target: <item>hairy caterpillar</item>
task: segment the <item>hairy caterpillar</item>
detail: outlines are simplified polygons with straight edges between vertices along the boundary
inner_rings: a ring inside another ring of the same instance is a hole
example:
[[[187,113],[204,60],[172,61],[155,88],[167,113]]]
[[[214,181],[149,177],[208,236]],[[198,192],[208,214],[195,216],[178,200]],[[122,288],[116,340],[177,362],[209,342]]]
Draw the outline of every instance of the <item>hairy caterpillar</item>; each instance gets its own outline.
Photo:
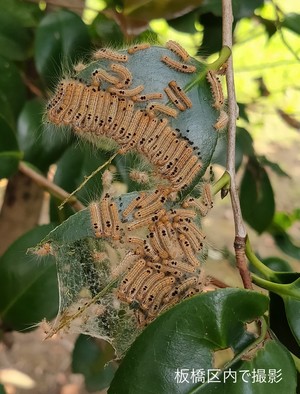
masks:
[[[200,160],[192,149],[188,148],[188,143],[179,137],[174,129],[168,125],[168,119],[164,118],[160,121],[153,113],[149,114],[140,109],[135,109],[134,102],[130,99],[143,89],[142,85],[129,89],[121,89],[111,86],[108,92],[88,86],[78,80],[63,80],[59,86],[56,95],[49,103],[47,110],[48,119],[53,123],[59,125],[70,125],[82,136],[95,141],[96,136],[104,136],[115,140],[120,146],[120,153],[125,153],[129,150],[134,150],[145,155],[148,160],[155,166],[163,179],[168,179],[174,191],[189,185],[202,167]],[[184,150],[184,157],[187,161],[194,156],[198,166],[190,170],[189,177],[184,177],[187,171],[182,160],[176,165],[177,157],[181,155]],[[175,116],[175,110],[162,104],[154,103],[149,103],[145,109],[151,112],[156,110]],[[164,137],[152,152],[149,149],[149,141],[155,142],[152,136],[146,140],[145,135],[160,136],[164,130]],[[174,172],[176,166],[177,178],[173,179],[168,174]],[[166,166],[165,160],[170,160]],[[168,146],[163,142],[168,141]]]

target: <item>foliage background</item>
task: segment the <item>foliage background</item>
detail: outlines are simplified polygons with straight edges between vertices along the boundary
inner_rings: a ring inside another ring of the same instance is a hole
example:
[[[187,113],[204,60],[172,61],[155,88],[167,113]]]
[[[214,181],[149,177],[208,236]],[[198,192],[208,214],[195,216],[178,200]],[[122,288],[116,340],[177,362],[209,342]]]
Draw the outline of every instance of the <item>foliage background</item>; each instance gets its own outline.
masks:
[[[50,318],[55,316],[57,304],[54,261],[33,264],[33,258],[25,254],[25,250],[39,241],[50,230],[48,223],[60,223],[73,212],[69,208],[58,212],[58,200],[45,195],[40,187],[20,170],[23,161],[42,174],[47,175],[70,193],[79,184],[81,179],[104,161],[107,154],[96,155],[85,145],[77,145],[69,136],[59,136],[42,125],[43,105],[60,76],[62,63],[64,70],[88,54],[92,48],[103,46],[121,46],[133,39],[156,41],[163,44],[169,39],[176,39],[193,55],[200,54],[208,61],[215,59],[221,43],[219,1],[185,1],[185,7],[192,5],[195,10],[175,19],[179,11],[175,2],[167,2],[151,1],[140,7],[137,1],[73,1],[62,4],[74,14],[62,10],[59,2],[35,2],[0,0],[0,127],[0,160],[1,190],[4,201],[0,215],[1,293],[0,311],[2,320],[1,330],[5,339],[9,330],[23,330],[46,316]],[[299,40],[300,6],[292,1],[275,1],[281,11],[275,12],[274,3],[260,1],[250,2],[240,0],[234,3],[238,23],[235,27],[234,64],[238,100],[240,104],[239,134],[237,148],[237,164],[241,187],[241,200],[243,211],[255,249],[262,258],[278,256],[299,272],[300,198],[299,175],[300,85]],[[239,283],[236,272],[228,262],[232,261],[233,224],[229,202],[218,198],[214,210],[204,224],[211,246],[208,271],[219,271],[223,280],[232,285]],[[99,389],[107,377],[96,377],[89,371],[83,371],[76,357],[84,342],[81,337],[76,344],[73,361],[73,372],[84,372],[88,389]],[[101,192],[97,179],[78,196],[85,204]],[[221,174],[224,163],[224,137],[215,156],[215,172]],[[92,344],[97,362],[99,370],[106,357]],[[254,180],[260,177],[264,180],[259,185],[259,196],[255,195]],[[45,297],[34,298],[36,293],[41,294],[43,288]],[[256,202],[249,212],[249,200]],[[282,29],[276,32],[279,17]],[[22,278],[17,282],[9,282],[10,278]],[[37,223],[47,226],[36,227]]]

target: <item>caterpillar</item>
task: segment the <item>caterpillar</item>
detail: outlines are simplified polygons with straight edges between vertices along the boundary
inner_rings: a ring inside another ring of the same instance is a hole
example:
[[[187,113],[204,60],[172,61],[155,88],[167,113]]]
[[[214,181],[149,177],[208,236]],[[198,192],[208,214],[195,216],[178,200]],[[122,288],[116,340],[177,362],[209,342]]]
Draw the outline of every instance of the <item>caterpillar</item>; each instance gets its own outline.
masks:
[[[157,103],[149,103],[144,110],[140,108],[136,109],[132,98],[143,89],[143,85],[128,89],[119,89],[112,85],[107,91],[92,86],[88,86],[77,80],[68,79],[63,81],[58,86],[56,94],[50,101],[47,108],[47,115],[50,122],[59,125],[72,125],[76,133],[95,142],[96,136],[105,136],[117,142],[120,146],[119,153],[123,154],[129,151],[134,150],[144,155],[155,168],[162,179],[168,180],[173,191],[177,191],[189,185],[202,167],[201,161],[193,150],[188,146],[188,142],[181,138],[176,131],[170,126],[167,118],[159,118],[155,115],[147,113],[147,111],[153,112],[157,110],[169,116],[175,116],[175,110],[165,105]],[[188,170],[184,165],[186,161],[190,163],[191,157],[197,165],[190,169],[189,176],[185,176]],[[160,136],[164,131],[164,138],[159,139],[159,143],[155,144]],[[180,155],[184,155],[184,160],[180,160]],[[155,149],[149,149],[155,145]]]
[[[176,41],[170,40],[166,43],[166,47],[171,50],[171,51],[177,55],[184,61],[189,61],[190,57],[186,50],[178,43]]]
[[[165,55],[161,57],[161,61],[171,68],[175,69],[177,71],[185,73],[192,73],[196,72],[196,67],[193,65],[186,64],[176,60],[166,55]]]

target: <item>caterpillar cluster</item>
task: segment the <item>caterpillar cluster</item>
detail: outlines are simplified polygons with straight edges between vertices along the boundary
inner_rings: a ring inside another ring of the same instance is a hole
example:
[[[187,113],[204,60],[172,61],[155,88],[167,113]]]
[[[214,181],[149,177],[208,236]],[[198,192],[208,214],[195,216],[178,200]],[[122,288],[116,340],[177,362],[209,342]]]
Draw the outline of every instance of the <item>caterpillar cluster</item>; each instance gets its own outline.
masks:
[[[115,141],[119,146],[119,153],[124,154],[130,151],[135,151],[147,158],[154,168],[156,174],[170,185],[174,191],[179,191],[190,184],[202,168],[200,153],[192,146],[187,138],[182,137],[179,131],[170,126],[169,117],[176,117],[178,111],[184,111],[192,107],[192,103],[184,91],[174,80],[170,81],[164,90],[172,105],[166,105],[158,101],[164,97],[162,92],[143,94],[144,86],[140,85],[131,88],[133,77],[128,69],[124,65],[128,56],[109,50],[99,50],[95,55],[98,59],[102,57],[113,61],[110,65],[111,72],[98,68],[93,71],[90,85],[80,80],[70,78],[62,80],[47,107],[47,116],[50,122],[57,125],[70,125],[78,135],[94,142],[101,137],[107,137]],[[134,54],[139,49],[138,45],[127,51]],[[102,83],[106,83],[106,89],[101,88]],[[175,51],[171,44],[173,53]],[[144,107],[140,106],[144,103]]]
[[[200,292],[203,285],[203,279],[200,274],[202,270],[197,255],[203,252],[203,247],[205,236],[196,224],[197,208],[203,217],[212,206],[209,184],[206,184],[200,199],[186,199],[178,209],[166,209],[169,190],[161,188],[151,192],[141,192],[123,209],[118,210],[116,201],[107,193],[100,201],[92,203],[89,208],[92,225],[95,237],[115,241],[120,241],[120,245],[127,251],[122,261],[111,272],[112,279],[120,275],[120,281],[116,296],[122,301],[128,303],[133,310],[139,325],[143,326],[148,324],[160,313],[179,301]],[[187,205],[195,209],[186,209]]]
[[[117,295],[119,300],[128,304],[133,309],[139,325],[144,326],[150,322],[160,313],[179,301],[200,291],[203,286],[202,270],[197,256],[202,252],[205,237],[195,221],[198,215],[205,216],[212,207],[212,198],[209,184],[204,184],[200,199],[186,198],[178,209],[170,208],[171,196],[181,191],[192,183],[203,167],[200,154],[188,139],[182,136],[179,130],[172,127],[170,120],[176,118],[178,114],[192,108],[192,102],[182,87],[173,79],[168,82],[161,92],[144,92],[144,85],[135,83],[134,76],[126,66],[129,57],[149,48],[149,44],[138,44],[123,52],[116,52],[109,49],[100,49],[94,53],[94,59],[105,61],[105,68],[96,67],[93,71],[89,82],[74,78],[67,78],[62,80],[47,107],[47,117],[52,124],[71,126],[78,135],[94,143],[99,139],[105,137],[116,142],[119,147],[118,151],[121,155],[131,151],[139,153],[152,165],[155,174],[163,181],[155,191],[139,193],[123,210],[107,192],[100,201],[90,204],[89,209],[94,236],[116,243],[120,243],[126,251],[124,259],[111,272],[112,278],[120,277]],[[169,41],[166,46],[172,56],[164,55],[159,60],[165,65],[181,73],[190,74],[195,73],[196,68],[191,62],[188,54],[177,42]],[[214,72],[208,71],[207,80],[211,87],[213,99],[213,107],[220,112],[220,116],[214,126],[217,131],[224,127],[224,98],[220,83]]]

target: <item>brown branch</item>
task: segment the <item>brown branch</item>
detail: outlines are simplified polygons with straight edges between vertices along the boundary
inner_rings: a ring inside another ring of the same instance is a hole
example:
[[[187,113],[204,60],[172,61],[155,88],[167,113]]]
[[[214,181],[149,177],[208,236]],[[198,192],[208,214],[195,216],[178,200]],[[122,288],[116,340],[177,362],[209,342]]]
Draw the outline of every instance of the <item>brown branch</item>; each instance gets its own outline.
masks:
[[[235,156],[236,124],[236,120],[238,116],[238,110],[235,93],[235,89],[233,67],[232,54],[228,60],[228,66],[226,72],[226,77],[228,100],[228,115],[229,119],[228,124],[228,133],[227,160],[226,169],[229,174],[231,179],[230,184],[230,195],[235,227],[235,237],[234,246],[237,266],[245,288],[252,289],[252,285],[250,273],[247,266],[245,251],[245,246],[247,233],[245,227],[242,216],[239,198],[237,190],[235,168]],[[227,46],[232,50],[232,25],[233,21],[232,4],[231,0],[222,0],[223,24],[223,46]]]
[[[38,173],[23,162],[21,161],[19,164],[19,171],[26,175],[30,178],[37,184],[59,199],[60,200],[64,200],[68,198],[70,194],[60,187],[56,185],[43,176]],[[85,208],[85,206],[73,196],[68,199],[68,203],[75,209],[73,210],[79,211]]]

